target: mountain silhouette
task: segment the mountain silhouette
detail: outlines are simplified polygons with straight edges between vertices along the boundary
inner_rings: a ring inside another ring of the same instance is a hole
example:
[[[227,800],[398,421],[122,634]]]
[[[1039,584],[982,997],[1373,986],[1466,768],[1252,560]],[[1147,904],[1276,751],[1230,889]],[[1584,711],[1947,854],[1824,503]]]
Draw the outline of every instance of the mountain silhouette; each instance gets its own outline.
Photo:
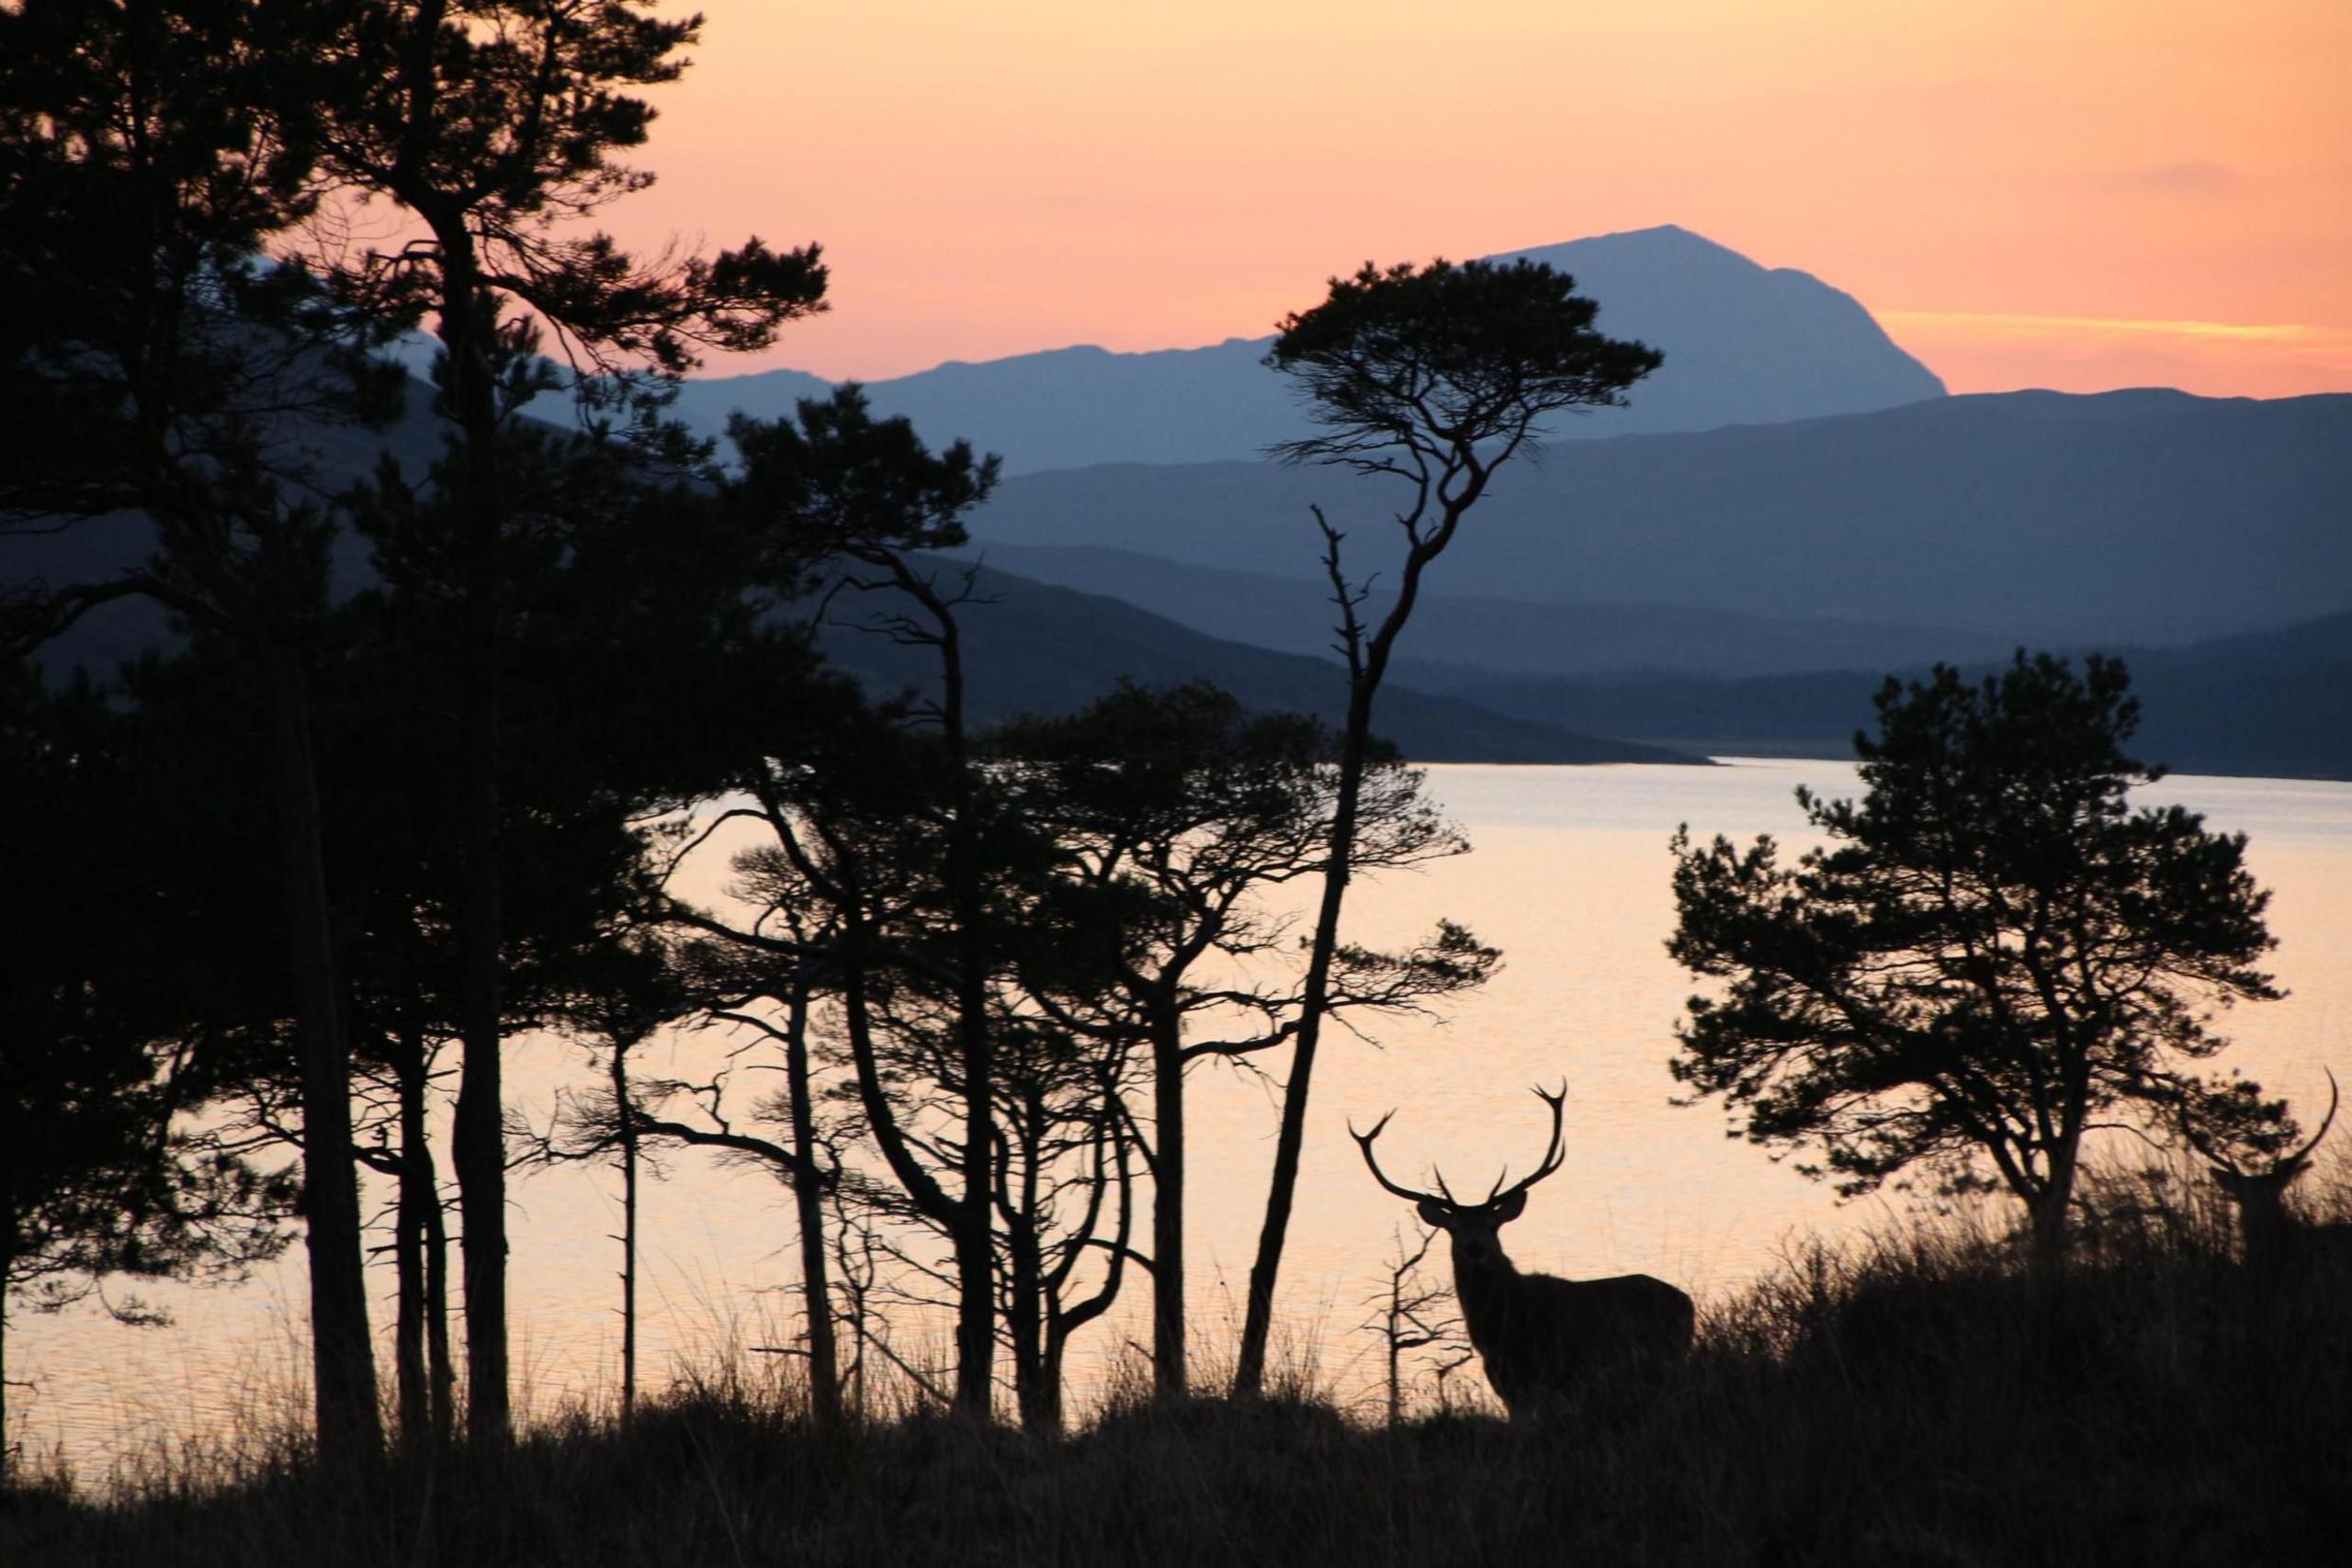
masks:
[[[2345,394],[2262,402],[2146,391],[2078,397],[2038,392],[1946,399],[1859,416],[1582,444],[1546,467],[1513,466],[1448,554],[1384,696],[1378,727],[1421,760],[1569,761],[1657,758],[1651,747],[1843,754],[1883,671],[1997,660],[2010,644],[2124,652],[2147,706],[2142,754],[2194,771],[2352,777],[2352,399]],[[1306,505],[1318,500],[1348,528],[1351,570],[1377,578],[1393,530],[1371,491],[1335,473],[1236,464],[1110,467],[1013,479],[973,518],[986,603],[967,610],[978,713],[1069,712],[1124,675],[1152,683],[1216,679],[1256,708],[1334,713],[1342,680],[1327,654],[1330,613]],[[145,557],[153,538],[145,518],[124,514],[63,531],[0,539],[0,583],[100,579]],[[173,637],[161,613],[135,604],[86,618],[41,658],[50,670],[106,666]],[[322,432],[331,464],[360,472],[387,446],[418,467],[439,447],[418,388],[407,421],[389,433]],[[828,650],[881,691],[921,682],[927,671],[876,639],[834,632]],[[372,576],[364,540],[346,539],[334,575],[345,592]]]
[[[1856,299],[1801,271],[1768,269],[1708,239],[1671,225],[1513,253],[1565,269],[1600,307],[1599,328],[1615,337],[1637,337],[1666,352],[1666,367],[1635,388],[1630,408],[1596,411],[1561,422],[1555,435],[1576,437],[1702,430],[1732,423],[1771,423],[1878,409],[1943,396],[1943,383],[1890,340]],[[1085,345],[977,363],[951,362],[915,375],[866,383],[876,413],[907,415],[934,445],[960,437],[1002,456],[1011,474],[1107,463],[1182,463],[1257,458],[1266,446],[1306,428],[1286,380],[1261,364],[1272,338],[1235,338],[1209,347],[1124,354]],[[675,411],[695,428],[718,434],[733,411],[776,418],[830,385],[804,372],[789,370],[688,381]]]

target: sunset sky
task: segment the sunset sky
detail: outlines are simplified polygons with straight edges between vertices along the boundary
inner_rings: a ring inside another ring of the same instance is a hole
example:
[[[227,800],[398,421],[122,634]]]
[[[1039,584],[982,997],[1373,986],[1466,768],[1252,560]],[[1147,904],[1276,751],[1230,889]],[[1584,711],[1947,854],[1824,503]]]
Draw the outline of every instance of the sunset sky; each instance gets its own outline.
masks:
[[[1083,342],[1135,351],[1258,335],[1359,261],[1476,255],[1668,222],[1848,289],[1957,391],[2167,384],[2218,396],[2352,390],[2352,0],[1199,0],[1148,7],[1081,0],[866,0],[855,6],[702,0],[707,29],[685,82],[652,95],[663,114],[639,159],[662,182],[607,215],[628,240],[822,242],[835,271],[831,314],[797,327],[761,362],[713,363],[708,374],[786,366],[866,378]]]

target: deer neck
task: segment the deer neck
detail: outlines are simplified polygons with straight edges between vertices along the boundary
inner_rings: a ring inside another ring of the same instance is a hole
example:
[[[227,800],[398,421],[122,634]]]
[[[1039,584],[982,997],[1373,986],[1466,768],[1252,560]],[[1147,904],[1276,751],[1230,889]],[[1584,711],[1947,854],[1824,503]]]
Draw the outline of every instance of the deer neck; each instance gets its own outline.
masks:
[[[1510,1303],[1522,1275],[1498,1247],[1485,1249],[1482,1255],[1474,1255],[1457,1236],[1452,1245],[1457,1293],[1464,1322],[1476,1344],[1509,1313]]]
[[[2260,1201],[2242,1203],[2240,1215],[2244,1259],[2249,1267],[2260,1268],[2277,1264],[2291,1248],[2294,1223],[2284,1208],[2283,1194]]]

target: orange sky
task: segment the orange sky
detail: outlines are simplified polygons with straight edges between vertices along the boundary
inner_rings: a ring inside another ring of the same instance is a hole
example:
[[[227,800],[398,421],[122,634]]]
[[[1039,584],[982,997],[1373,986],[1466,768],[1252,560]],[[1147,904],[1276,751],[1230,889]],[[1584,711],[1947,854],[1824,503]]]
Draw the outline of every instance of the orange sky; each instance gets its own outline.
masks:
[[[822,241],[834,267],[833,313],[793,329],[761,363],[712,363],[707,374],[785,365],[866,378],[1080,342],[1138,350],[1258,335],[1358,261],[1473,255],[1665,222],[1681,223],[1770,265],[1798,266],[1853,293],[1956,390],[2169,384],[2212,395],[2352,390],[2352,0],[1188,0],[1155,6],[1090,0],[865,0],[853,6],[704,0],[706,35],[685,83],[654,94],[663,114],[639,160],[662,183],[607,215],[626,239]]]

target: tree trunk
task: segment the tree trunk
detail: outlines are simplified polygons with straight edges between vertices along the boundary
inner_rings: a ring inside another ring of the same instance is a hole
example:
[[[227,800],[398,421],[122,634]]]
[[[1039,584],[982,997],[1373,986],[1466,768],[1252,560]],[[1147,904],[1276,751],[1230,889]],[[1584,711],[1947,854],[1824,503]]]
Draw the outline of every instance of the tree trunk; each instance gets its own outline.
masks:
[[[431,1200],[424,1211],[425,1298],[424,1312],[428,1365],[432,1396],[433,1436],[436,1449],[447,1450],[456,1438],[457,1378],[449,1328],[449,1249],[446,1213],[428,1144],[423,1150],[423,1179]]]
[[[1058,1309],[1048,1303],[1043,1357],[1037,1385],[1037,1395],[1031,1409],[1024,1411],[1023,1429],[1035,1437],[1059,1438],[1064,1430],[1063,1372],[1068,1335],[1058,1320]]]
[[[1018,1137],[1018,1196],[1008,1182],[1006,1232],[1009,1271],[1007,1314],[1017,1406],[1023,1429],[1036,1436],[1046,1432],[1038,1424],[1052,1404],[1042,1383],[1046,1376],[1044,1339],[1047,1312],[1037,1193],[1039,1107],[1034,1100],[1021,1108],[1020,1120],[1007,1135]]]
[[[1160,1399],[1181,1400],[1190,1393],[1185,1308],[1184,1209],[1185,1201],[1185,1116],[1181,1022],[1171,1011],[1155,1007],[1151,1020],[1157,1145],[1153,1165],[1153,1236],[1154,1387]]]
[[[1016,1224],[1008,1239],[1010,1268],[1007,1315],[1016,1404],[1023,1429],[1036,1436],[1043,1430],[1036,1424],[1046,1404],[1042,1384],[1045,1359],[1042,1340],[1043,1295],[1042,1276],[1034,1234]]]
[[[460,617],[458,658],[462,747],[458,771],[464,854],[460,908],[462,1064],[453,1140],[453,1165],[459,1188],[467,1337],[469,1441],[496,1448],[511,1440],[506,1301],[505,1158],[502,1072],[503,851],[501,812],[500,584],[503,516],[497,457],[498,431],[492,362],[495,308],[480,291],[471,239],[460,222],[435,224],[442,250],[441,337],[447,350],[451,399],[458,429]]]
[[[16,1468],[16,1450],[8,1441],[7,1408],[6,1347],[10,1318],[7,1310],[8,1288],[13,1273],[13,1257],[0,1252],[0,1495],[5,1495],[13,1484]]]
[[[958,1279],[956,1406],[986,1421],[992,1416],[995,1342],[991,1156],[994,1129],[990,1103],[993,1073],[992,1046],[987,1011],[982,905],[967,842],[952,853],[959,976],[958,1033],[966,1106],[964,1123],[964,1188],[954,1243]],[[969,789],[958,809],[957,838],[968,841]]]
[[[312,1337],[315,1416],[321,1461],[334,1470],[377,1458],[382,1442],[365,1282],[362,1225],[352,1128],[349,1063],[327,905],[323,842],[307,692],[298,649],[273,638],[259,650],[265,662],[282,851],[285,907],[293,961],[301,1089],[304,1198]]]
[[[958,1279],[956,1407],[985,1421],[992,1416],[995,1331],[992,1232],[993,1043],[988,1015],[985,901],[978,865],[977,801],[965,726],[965,685],[958,630],[949,611],[939,605],[944,728],[954,771],[954,799],[947,847],[950,906],[956,934],[958,1047],[966,1105],[964,1122],[964,1184],[954,1244]]]
[[[617,1036],[613,1040],[609,1068],[618,1123],[623,1182],[623,1262],[621,1273],[623,1329],[620,1420],[624,1432],[633,1424],[634,1393],[637,1383],[637,1289],[639,1142],[630,1097],[627,1061],[629,1041]]]
[[[928,1173],[898,1124],[876,1055],[866,994],[865,947],[869,935],[862,920],[853,920],[842,937],[839,981],[843,1023],[860,1100],[873,1140],[916,1211],[960,1243],[965,1212],[963,1199]],[[870,1271],[852,1286],[861,1369],[868,1344],[888,1348],[866,1331]],[[862,908],[865,894],[854,885],[845,890],[848,908]],[[851,1224],[846,1209],[837,1212],[836,1219],[844,1228]],[[959,1386],[970,1362],[959,1357]],[[992,1365],[980,1368],[983,1381],[992,1376]],[[984,1402],[979,1412],[985,1419],[989,1406]],[[854,1273],[845,1257],[845,1276]]]
[[[426,1353],[428,1211],[437,1207],[427,1129],[425,1054],[420,1030],[404,1028],[394,1046],[398,1081],[401,1152],[396,1221],[398,1312],[395,1341],[400,1435],[402,1447],[413,1450],[427,1447],[437,1428],[434,1409],[434,1387]]]
[[[835,1429],[842,1420],[842,1392],[831,1296],[821,1190],[814,1178],[817,1168],[813,1110],[810,1100],[807,1028],[809,1008],[809,987],[797,981],[788,1003],[786,1047],[787,1087],[794,1152],[800,1178],[792,1183],[799,1231],[799,1249],[808,1321],[811,1413],[820,1431]]]
[[[1285,1094],[1265,1218],[1249,1283],[1242,1343],[1237,1359],[1234,1397],[1255,1398],[1261,1391],[1274,1294],[1303,1144],[1306,1110],[1321,1023],[1329,1009],[1329,979],[1346,886],[1350,877],[1362,783],[1367,761],[1373,705],[1396,644],[1417,603],[1422,575],[1450,542],[1461,519],[1483,494],[1488,470],[1478,467],[1457,440],[1448,476],[1466,466],[1475,477],[1462,491],[1446,500],[1446,479],[1437,483],[1443,520],[1424,536],[1413,534],[1394,604],[1374,635],[1363,640],[1340,563],[1340,535],[1315,512],[1327,541],[1326,569],[1343,615],[1350,667],[1350,702],[1343,734],[1329,855],[1302,999],[1300,1026]]]
[[[1244,1325],[1232,1392],[1234,1398],[1256,1398],[1262,1391],[1274,1293],[1292,1208],[1303,1143],[1306,1114],[1321,1021],[1329,1007],[1329,984],[1352,853],[1354,830],[1367,752],[1373,682],[1358,680],[1352,692],[1343,739],[1329,853],[1302,1000],[1300,1025],[1285,1090],[1265,1216],[1250,1278]]]
[[[2064,1135],[2052,1153],[2049,1176],[2041,1190],[2029,1201],[2030,1237],[2029,1261],[2031,1270],[2039,1277],[2053,1278],[2064,1271],[2070,1259],[2072,1195],[2079,1166],[2079,1134]]]

